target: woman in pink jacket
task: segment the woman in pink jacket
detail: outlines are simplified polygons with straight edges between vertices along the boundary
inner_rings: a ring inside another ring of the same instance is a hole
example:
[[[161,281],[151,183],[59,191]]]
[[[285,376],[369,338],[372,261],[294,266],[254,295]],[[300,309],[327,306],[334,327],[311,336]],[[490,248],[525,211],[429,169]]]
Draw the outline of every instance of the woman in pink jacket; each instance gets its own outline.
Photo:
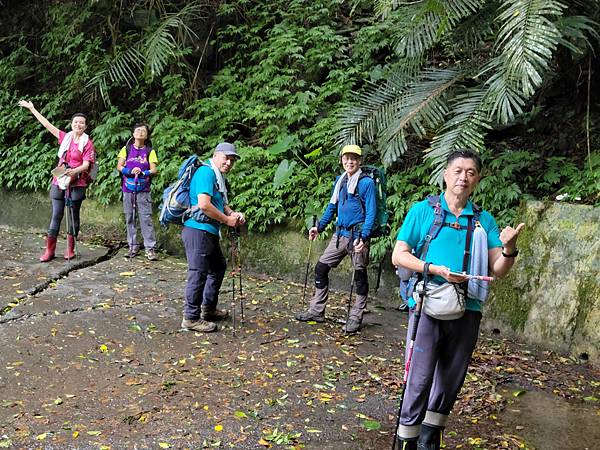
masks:
[[[63,257],[68,260],[75,257],[75,244],[80,226],[80,211],[82,202],[85,197],[86,188],[90,180],[89,172],[95,161],[95,149],[92,141],[85,132],[87,128],[87,115],[80,113],[73,115],[71,123],[71,131],[67,132],[60,130],[46,119],[41,113],[37,111],[32,102],[21,100],[18,105],[28,109],[41,124],[54,136],[58,139],[59,148],[58,155],[58,170],[52,172],[61,174],[53,177],[50,193],[52,205],[52,215],[47,235],[45,252],[40,257],[40,262],[47,262],[54,258],[57,239],[66,204],[72,217],[67,224],[67,247]]]

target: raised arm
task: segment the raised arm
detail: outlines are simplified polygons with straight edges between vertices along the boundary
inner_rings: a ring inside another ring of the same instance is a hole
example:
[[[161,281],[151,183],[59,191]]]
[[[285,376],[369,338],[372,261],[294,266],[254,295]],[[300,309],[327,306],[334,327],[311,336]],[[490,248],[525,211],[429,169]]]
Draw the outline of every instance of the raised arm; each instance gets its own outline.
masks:
[[[43,126],[54,136],[58,139],[59,137],[59,129],[52,124],[39,112],[36,109],[31,101],[20,100],[18,104],[22,107],[28,109]]]

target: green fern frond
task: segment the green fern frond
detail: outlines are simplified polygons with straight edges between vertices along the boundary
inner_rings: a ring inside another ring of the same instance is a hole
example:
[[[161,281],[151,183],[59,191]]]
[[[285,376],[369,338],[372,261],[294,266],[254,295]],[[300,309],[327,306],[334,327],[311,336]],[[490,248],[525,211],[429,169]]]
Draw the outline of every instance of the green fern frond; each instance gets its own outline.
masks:
[[[490,109],[490,114],[492,118],[503,124],[509,123],[514,119],[516,115],[521,114],[525,105],[525,98],[522,92],[517,89],[518,81],[511,79],[511,75],[499,59],[493,59],[488,66],[494,73],[485,83],[489,89],[491,106]]]
[[[133,47],[119,54],[116,58],[109,62],[107,68],[99,72],[86,84],[86,88],[98,89],[102,98],[107,105],[111,103],[108,98],[108,92],[107,79],[114,83],[125,83],[131,89],[137,82],[137,74],[143,70],[143,64],[144,59],[136,47]]]
[[[484,148],[485,132],[491,128],[488,112],[489,107],[488,102],[489,94],[487,90],[475,88],[456,96],[452,102],[453,106],[450,119],[446,122],[432,141],[430,149],[426,154],[426,158],[433,160],[433,166],[437,168],[432,175],[430,180],[432,184],[441,182],[441,176],[447,155],[458,148],[466,148],[481,152]]]
[[[141,73],[147,71],[151,80],[161,75],[170,60],[179,56],[179,48],[189,40],[196,40],[197,36],[187,23],[192,21],[201,18],[205,5],[199,2],[192,2],[176,13],[164,15],[156,26],[141,43],[120,54],[115,58],[107,63],[106,68],[102,70],[87,83],[87,87],[92,87],[98,90],[105,103],[110,104],[108,96],[108,81],[114,84],[125,84],[130,88],[137,84]],[[153,2],[150,6],[160,9],[165,6],[161,2]]]
[[[369,83],[363,91],[357,95],[355,104],[342,109],[338,118],[340,125],[340,131],[338,135],[337,143],[342,144],[374,142],[380,129],[390,122],[397,113],[404,89],[409,80],[403,74],[397,73],[384,82],[377,84]]]
[[[481,49],[482,43],[492,40],[497,31],[497,26],[494,20],[497,14],[497,4],[486,4],[476,12],[462,19],[448,36],[453,49],[453,53],[472,53],[473,51]]]
[[[499,51],[507,75],[505,79],[515,82],[514,89],[526,98],[530,97],[541,84],[543,80],[542,75],[547,69],[553,54],[559,44],[560,34],[555,24],[550,21],[550,17],[560,17],[565,6],[556,0],[504,0],[498,19],[502,24],[498,37],[496,47]]]
[[[460,20],[473,14],[485,4],[485,0],[431,0],[426,2],[414,13],[414,7],[406,7],[406,13],[411,15],[411,20],[405,29],[401,31],[396,51],[400,56],[414,57],[428,50],[439,41],[441,37],[457,25]]]
[[[435,70],[429,69],[408,85],[400,103],[401,107],[392,121],[388,123],[386,127],[381,129],[380,151],[383,157],[384,164],[388,165],[398,160],[401,154],[405,152],[407,147],[405,139],[405,135],[409,126],[418,137],[423,138],[433,130],[437,129],[444,120],[448,111],[446,97],[448,92],[460,78],[461,74],[453,70]]]
[[[375,16],[384,20],[388,17],[392,11],[398,7],[399,2],[396,0],[375,0],[374,5]]]
[[[200,7],[199,3],[194,2],[188,5],[177,13],[166,15],[155,31],[150,34],[145,40],[142,46],[144,52],[146,63],[146,67],[150,75],[150,80],[160,75],[171,59],[177,57],[177,51],[180,45],[187,39],[196,39],[197,36],[192,29],[188,26],[186,22],[199,16],[198,11]]]
[[[586,46],[589,50],[594,48],[588,37],[593,38],[596,42],[600,41],[600,34],[595,30],[600,29],[600,24],[586,16],[572,16],[561,18],[557,23],[557,27],[562,35],[559,39],[559,43],[572,51],[576,55],[584,55]]]

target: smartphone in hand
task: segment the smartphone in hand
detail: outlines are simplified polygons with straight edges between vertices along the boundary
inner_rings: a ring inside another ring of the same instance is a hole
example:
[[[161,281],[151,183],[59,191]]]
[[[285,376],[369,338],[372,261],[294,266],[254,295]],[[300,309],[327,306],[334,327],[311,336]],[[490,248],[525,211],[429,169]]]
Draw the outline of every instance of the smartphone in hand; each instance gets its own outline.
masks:
[[[459,272],[450,271],[450,273],[448,273],[452,276],[459,277],[468,277],[469,275],[465,273]]]

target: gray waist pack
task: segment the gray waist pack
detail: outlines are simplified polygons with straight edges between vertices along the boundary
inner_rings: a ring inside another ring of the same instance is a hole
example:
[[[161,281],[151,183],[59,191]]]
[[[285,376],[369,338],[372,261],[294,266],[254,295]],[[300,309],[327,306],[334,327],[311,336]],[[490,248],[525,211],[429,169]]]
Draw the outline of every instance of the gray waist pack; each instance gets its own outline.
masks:
[[[430,317],[440,320],[454,320],[463,316],[465,311],[466,303],[465,296],[462,290],[458,285],[451,283],[446,283],[439,285],[429,282],[426,287],[426,292],[423,300],[422,311]],[[417,284],[413,296],[414,300],[419,302],[419,296],[423,291],[423,280]]]

